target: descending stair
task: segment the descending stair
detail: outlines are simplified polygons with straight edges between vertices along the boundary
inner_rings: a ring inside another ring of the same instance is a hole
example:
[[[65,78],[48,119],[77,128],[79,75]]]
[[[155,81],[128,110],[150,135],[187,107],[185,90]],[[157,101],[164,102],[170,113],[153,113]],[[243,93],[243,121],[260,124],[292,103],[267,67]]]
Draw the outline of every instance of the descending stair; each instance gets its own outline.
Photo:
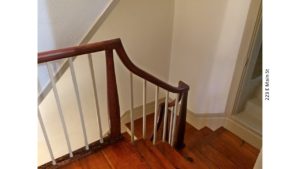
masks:
[[[211,168],[215,169],[219,168],[226,169],[238,168],[248,169],[252,169],[255,163],[257,157],[260,151],[237,136],[226,129],[222,127],[214,131],[206,127],[199,130],[187,123],[186,126],[186,130],[185,141],[186,147],[185,147],[177,152],[169,145],[165,143],[159,142],[154,146],[177,168]],[[153,127],[153,114],[147,115],[147,125]],[[142,119],[136,119],[135,122],[135,128],[142,128]],[[137,130],[135,135],[138,139],[142,139],[142,130]],[[151,135],[151,130],[150,133],[146,133],[148,139]],[[129,129],[130,123],[125,124]],[[160,129],[157,133],[161,133]]]
[[[186,146],[182,149],[178,151],[165,142],[158,141],[154,146],[149,139],[151,134],[147,133],[148,139],[138,139],[132,145],[129,134],[123,133],[124,138],[120,141],[81,159],[75,160],[61,167],[64,169],[141,169],[252,169],[254,165],[260,150],[258,150],[226,129],[222,127],[214,131],[206,127],[198,130],[187,123],[186,128],[185,142]],[[147,125],[151,125],[151,119],[153,123],[152,115],[148,115],[147,121]],[[141,131],[137,130],[136,136],[137,138],[141,137]],[[139,127],[138,125],[141,124],[138,119],[135,124]]]
[[[123,134],[124,138],[123,140],[115,144],[109,146],[101,150],[81,159],[73,161],[60,168],[67,169],[112,169],[110,168],[119,169],[176,169],[180,168],[184,169],[194,169],[191,164],[190,164],[177,152],[169,145],[165,143],[160,143],[159,148],[153,145],[150,141],[146,140],[137,140],[133,146],[130,142],[130,136],[127,134]],[[175,160],[175,163],[170,160],[171,159]],[[168,154],[168,156],[165,155]]]

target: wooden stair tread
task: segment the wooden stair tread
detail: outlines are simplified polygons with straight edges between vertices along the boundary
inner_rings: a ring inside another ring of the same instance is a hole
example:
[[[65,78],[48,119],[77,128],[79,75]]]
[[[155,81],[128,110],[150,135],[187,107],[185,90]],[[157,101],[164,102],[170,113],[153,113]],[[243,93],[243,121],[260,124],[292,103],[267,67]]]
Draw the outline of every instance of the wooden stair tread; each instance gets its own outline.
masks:
[[[157,150],[150,141],[147,141],[142,139],[135,142],[135,146],[138,151],[151,168],[152,169],[175,169],[175,168],[166,157]]]
[[[105,157],[109,163],[111,167],[111,168],[118,169],[148,169],[150,168],[143,158],[140,155],[134,148],[131,144],[123,140],[114,144],[103,149],[102,151]]]
[[[188,148],[191,145],[197,144],[198,143],[202,141],[200,140],[202,140],[213,133],[213,132],[210,128],[206,127],[203,128],[199,130],[193,129],[192,130],[191,128],[192,132],[186,132],[185,143]],[[190,127],[195,128],[193,127],[187,126],[187,128]],[[196,130],[196,131],[192,131],[194,130]]]
[[[198,145],[196,149],[195,149],[191,151],[196,154],[198,156],[204,156],[215,164],[218,168],[227,169],[239,168],[238,166],[228,159],[223,154],[219,152],[211,146],[208,144],[200,144],[202,145]]]
[[[223,131],[220,134],[220,138],[225,142],[231,146],[242,149],[243,150],[251,153],[255,156],[259,156],[258,155],[260,151],[256,148],[248,143],[231,132],[222,127],[219,129]]]
[[[202,154],[200,153],[196,153],[196,154],[193,152],[187,149],[184,149],[180,151],[180,154],[184,157],[190,160],[187,162],[191,163],[196,166],[199,166],[199,168],[203,168],[203,169],[207,168],[212,169],[218,169],[220,168],[216,166],[218,165],[216,165],[206,157]]]
[[[66,169],[111,169],[110,165],[106,158],[104,156],[101,151],[98,151],[98,152],[91,154],[83,158],[72,162],[64,166],[63,166],[59,168]]]
[[[200,153],[195,153],[190,150],[191,149],[193,149],[195,144],[197,144],[207,137],[208,136],[212,134],[213,132],[210,128],[206,127],[203,128],[199,130],[195,129],[193,126],[189,125],[190,126],[186,126],[187,131],[186,134],[185,141],[186,147],[182,148],[184,149],[179,150],[179,152],[183,157],[188,158],[191,160],[189,162],[195,165],[200,167],[205,168],[205,166],[211,169],[218,169],[218,168],[215,164],[202,154]]]
[[[198,166],[189,162],[174,149],[168,144],[163,142],[160,142],[154,146],[168,159],[168,160],[172,162],[173,166],[175,166],[175,168],[186,169],[190,169],[205,168],[209,168],[203,163],[201,163],[201,166]]]
[[[229,131],[222,127],[215,132],[218,133],[218,136],[212,139],[211,139],[209,144],[224,155],[229,159],[239,166],[245,168],[247,168],[252,169],[255,163],[258,154],[254,154],[252,151],[254,147],[253,147]],[[236,141],[234,143],[233,139],[234,140]],[[248,150],[251,149],[251,151]]]
[[[228,159],[225,155],[218,151],[212,146],[210,145],[210,141],[216,138],[223,130],[224,129],[220,129],[213,132],[212,133],[208,131],[208,135],[207,133],[206,137],[200,137],[199,141],[188,146],[188,149],[193,152],[196,156],[203,157],[203,156],[208,159],[219,168],[229,169],[232,168],[239,168],[235,163]],[[208,129],[203,129],[203,134],[199,133],[198,134],[199,136],[204,135],[204,131]]]

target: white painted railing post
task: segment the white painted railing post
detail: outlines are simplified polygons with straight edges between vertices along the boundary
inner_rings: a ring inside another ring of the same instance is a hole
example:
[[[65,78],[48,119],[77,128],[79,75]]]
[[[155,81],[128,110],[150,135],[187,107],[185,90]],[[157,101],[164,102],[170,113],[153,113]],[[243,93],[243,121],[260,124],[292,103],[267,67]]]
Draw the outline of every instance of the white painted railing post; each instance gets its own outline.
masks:
[[[65,122],[61,106],[60,101],[57,90],[55,80],[54,82],[53,71],[51,67],[49,61],[47,64],[47,67],[50,79],[52,86],[52,87],[56,102],[59,113],[60,119],[62,124],[64,135],[66,140],[69,153],[69,156],[72,157],[73,157],[73,153],[72,152],[69,138]]]
[[[72,58],[68,58],[68,60],[70,68],[72,79],[73,83],[76,96],[77,103],[79,111],[81,123],[83,135],[84,137],[85,147],[87,151],[89,148],[88,142],[87,139],[86,129],[84,119],[83,113],[81,105],[81,103],[77,81],[76,77],[73,63]]]
[[[146,139],[146,81],[144,78],[143,83],[143,139]]]
[[[157,143],[156,142],[157,132],[157,123],[158,107],[158,100],[159,88],[160,87],[156,86],[155,93],[155,106],[154,121],[154,129],[152,130],[154,130],[153,134],[154,132],[153,137],[153,144]]]
[[[100,110],[98,98],[96,85],[94,69],[93,65],[92,56],[91,54],[88,54],[89,65],[91,73],[93,85],[93,88],[95,100],[96,109],[98,125],[99,129],[100,141],[100,143],[103,143],[103,139],[102,128],[101,121]]]
[[[165,142],[166,141],[165,136],[166,138],[166,129],[167,123],[168,109],[168,101],[169,93],[167,90],[166,92],[165,105],[164,110],[164,114],[163,129],[163,136],[162,141]]]
[[[178,109],[179,95],[178,93],[177,96],[175,100],[175,105],[173,117],[174,119],[173,120],[172,133],[171,146],[175,146],[174,145],[175,132],[177,113]]]
[[[133,76],[131,72],[130,73],[130,112],[131,128],[131,142],[134,143],[134,133],[135,135],[134,128],[134,119],[133,108],[134,102],[133,98],[134,100],[133,93]]]
[[[168,139],[168,143],[171,144],[172,132],[172,128],[173,124],[172,126],[173,122],[173,117],[174,111],[174,107],[173,107],[170,115],[169,122],[170,123],[169,130],[169,134],[168,132],[169,136]]]
[[[39,110],[38,108],[38,119],[43,133],[46,144],[52,161],[53,166],[54,165],[56,165],[56,163],[53,153],[49,140],[44,124]]]

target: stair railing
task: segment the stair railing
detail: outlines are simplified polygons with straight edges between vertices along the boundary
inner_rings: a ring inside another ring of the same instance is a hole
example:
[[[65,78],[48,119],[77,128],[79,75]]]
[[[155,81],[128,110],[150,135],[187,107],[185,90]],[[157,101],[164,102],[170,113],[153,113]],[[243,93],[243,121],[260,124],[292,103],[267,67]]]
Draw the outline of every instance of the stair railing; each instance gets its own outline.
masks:
[[[189,86],[183,82],[180,81],[178,87],[172,86],[144,71],[133,64],[127,55],[119,38],[111,40],[73,47],[61,49],[38,53],[38,64],[46,63],[48,70],[52,87],[56,102],[59,111],[59,115],[69,153],[70,156],[66,155],[57,159],[54,158],[42,117],[41,117],[39,109],[38,114],[39,120],[49,153],[52,160],[52,165],[56,165],[59,162],[77,155],[87,150],[104,146],[115,142],[122,138],[120,124],[120,111],[119,102],[113,56],[113,50],[117,53],[121,61],[130,72],[130,95],[131,136],[131,140],[134,144],[134,126],[133,103],[133,74],[143,79],[143,139],[146,135],[146,91],[147,83],[149,82],[155,85],[155,110],[154,117],[153,140],[153,144],[155,144],[157,140],[157,122],[159,107],[158,106],[159,89],[164,89],[166,92],[164,111],[163,130],[163,136],[162,141],[166,141],[167,132],[166,131],[168,107],[174,107],[173,112],[171,113],[168,142],[177,149],[184,147],[184,136],[186,120],[187,100]],[[77,100],[77,105],[79,110],[82,130],[85,144],[85,147],[75,151],[72,151],[63,113],[60,103],[60,99],[56,87],[51,66],[49,62],[61,59],[68,58],[72,79]],[[100,138],[98,142],[90,144],[87,141],[85,123],[81,106],[80,94],[77,83],[72,57],[83,55],[82,57],[87,56],[83,54],[88,54],[89,64],[93,83],[94,97],[95,95],[99,132]],[[94,67],[92,59],[92,53],[98,52],[105,51],[106,63],[107,85],[108,115],[109,113],[110,131],[109,136],[103,137],[101,125],[100,113],[99,109],[94,70]],[[174,93],[176,96],[175,101],[169,102],[169,93]],[[50,165],[51,163],[46,163],[42,168]]]

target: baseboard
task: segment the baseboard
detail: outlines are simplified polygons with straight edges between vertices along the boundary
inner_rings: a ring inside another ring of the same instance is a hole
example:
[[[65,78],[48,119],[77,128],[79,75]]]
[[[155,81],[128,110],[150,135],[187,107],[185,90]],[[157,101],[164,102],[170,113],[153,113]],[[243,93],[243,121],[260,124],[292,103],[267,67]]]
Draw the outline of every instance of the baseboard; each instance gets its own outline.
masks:
[[[215,130],[219,128],[219,127],[223,127],[235,134],[253,146],[259,149],[261,149],[262,145],[262,137],[251,130],[243,126],[230,118],[225,116],[225,113],[219,113],[213,114],[209,113],[203,114],[197,114],[189,110],[188,109],[186,121],[198,130],[204,127],[207,127],[213,130]],[[125,125],[127,123],[130,121],[130,111],[128,110],[121,116],[121,120],[122,132],[126,132],[130,133],[130,132]],[[137,106],[139,107],[134,108],[134,119],[137,119],[142,117],[142,106]],[[150,114],[154,112],[154,101],[147,104],[146,105],[146,114]],[[158,99],[160,103],[164,101],[163,97],[162,99]]]
[[[193,126],[198,129],[200,129],[206,126],[207,127],[213,130],[215,130],[219,128],[219,127],[223,127],[235,134],[253,146],[259,149],[261,149],[262,143],[262,137],[256,133],[252,131],[252,130],[245,127],[233,120],[229,117],[226,117],[225,114],[197,114],[190,111],[188,111],[187,114],[187,122]]]
[[[254,132],[250,129],[247,128],[235,121],[230,118],[227,118],[224,127],[233,133],[237,135],[244,140],[258,149],[261,149],[262,145],[262,136]]]

